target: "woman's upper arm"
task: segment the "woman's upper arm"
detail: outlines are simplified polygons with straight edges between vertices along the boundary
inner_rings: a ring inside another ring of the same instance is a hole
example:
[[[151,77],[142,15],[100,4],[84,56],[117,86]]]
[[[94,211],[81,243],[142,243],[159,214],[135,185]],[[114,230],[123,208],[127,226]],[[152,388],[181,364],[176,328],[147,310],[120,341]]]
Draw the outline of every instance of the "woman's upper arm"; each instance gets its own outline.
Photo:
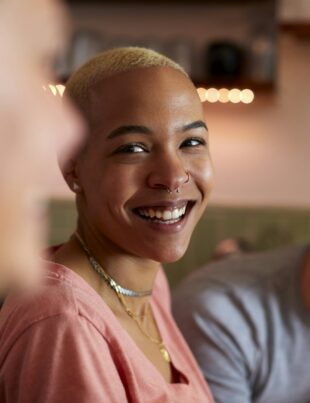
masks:
[[[76,314],[72,315],[57,315],[42,320],[30,326],[17,340],[9,352],[0,372],[2,387],[8,402],[29,403],[61,403],[66,402],[93,403],[105,401],[113,402],[126,401],[126,394],[110,353],[109,347],[105,339],[88,320]]]

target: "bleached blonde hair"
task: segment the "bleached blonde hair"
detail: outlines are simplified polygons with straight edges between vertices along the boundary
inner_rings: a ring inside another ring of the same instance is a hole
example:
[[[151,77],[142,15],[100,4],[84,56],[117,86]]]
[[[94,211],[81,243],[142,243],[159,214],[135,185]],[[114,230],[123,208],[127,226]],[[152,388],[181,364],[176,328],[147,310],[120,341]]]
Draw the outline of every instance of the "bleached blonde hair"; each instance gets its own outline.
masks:
[[[112,76],[132,70],[153,67],[170,67],[181,72],[188,77],[187,73],[180,65],[169,58],[151,49],[136,47],[125,47],[121,48],[116,48],[100,53],[81,66],[69,79],[66,85],[66,93],[77,105],[90,125],[91,124],[90,103],[90,90],[96,86],[101,81]]]

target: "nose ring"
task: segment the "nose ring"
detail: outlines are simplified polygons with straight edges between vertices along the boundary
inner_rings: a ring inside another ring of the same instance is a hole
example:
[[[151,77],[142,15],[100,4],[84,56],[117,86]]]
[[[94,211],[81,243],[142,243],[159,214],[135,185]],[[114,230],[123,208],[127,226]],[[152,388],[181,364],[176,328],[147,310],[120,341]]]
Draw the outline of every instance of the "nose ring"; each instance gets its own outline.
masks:
[[[190,175],[188,171],[185,172],[187,176],[186,182],[185,180],[184,184],[185,184],[189,183],[190,179]],[[167,185],[166,189],[169,194],[173,193],[172,192],[172,191]],[[180,188],[179,185],[176,189],[176,193],[180,193]]]

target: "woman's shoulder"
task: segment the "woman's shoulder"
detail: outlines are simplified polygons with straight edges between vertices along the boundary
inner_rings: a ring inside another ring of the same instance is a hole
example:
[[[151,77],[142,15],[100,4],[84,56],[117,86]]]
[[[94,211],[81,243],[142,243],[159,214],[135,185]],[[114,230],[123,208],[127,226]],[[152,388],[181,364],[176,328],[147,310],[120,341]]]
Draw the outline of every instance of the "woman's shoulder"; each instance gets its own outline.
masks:
[[[9,295],[6,299],[0,313],[0,339],[8,335],[17,337],[30,327],[50,318],[61,316],[69,318],[81,316],[85,319],[91,322],[94,315],[92,307],[96,305],[96,298],[100,298],[85,281],[66,267],[50,262],[46,262],[42,284],[30,292]]]

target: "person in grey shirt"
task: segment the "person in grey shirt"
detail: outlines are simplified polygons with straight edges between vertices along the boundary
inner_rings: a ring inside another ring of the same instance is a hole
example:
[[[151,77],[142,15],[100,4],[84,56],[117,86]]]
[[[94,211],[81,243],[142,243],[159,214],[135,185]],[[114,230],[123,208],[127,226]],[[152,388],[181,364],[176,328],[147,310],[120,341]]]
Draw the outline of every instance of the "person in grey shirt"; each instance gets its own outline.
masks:
[[[198,361],[217,403],[310,403],[310,247],[305,245],[285,248],[261,253],[233,256],[219,262],[210,263],[187,279],[175,291],[173,299],[173,313],[178,324]]]

